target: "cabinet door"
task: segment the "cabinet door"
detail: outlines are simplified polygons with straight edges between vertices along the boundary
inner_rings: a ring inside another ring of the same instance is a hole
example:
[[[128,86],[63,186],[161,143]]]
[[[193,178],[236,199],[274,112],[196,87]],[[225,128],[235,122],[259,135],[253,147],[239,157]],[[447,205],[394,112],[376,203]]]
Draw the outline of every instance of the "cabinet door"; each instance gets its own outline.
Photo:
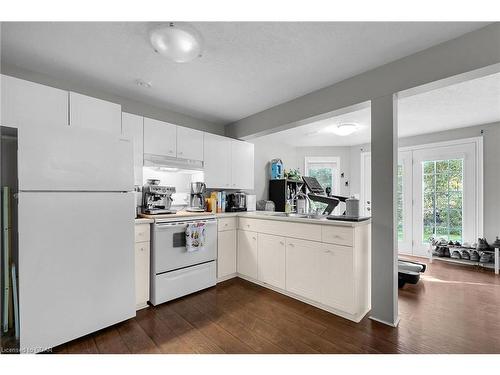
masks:
[[[134,150],[134,185],[142,185],[143,151],[143,117],[127,113],[122,113],[122,135],[128,138],[132,139]]]
[[[200,131],[183,127],[177,126],[177,158],[203,161],[203,139],[204,133]]]
[[[163,156],[176,157],[176,141],[177,127],[178,126],[164,122],[144,117],[144,153],[149,154]]]
[[[106,131],[120,136],[121,130],[121,105],[73,92],[70,92],[69,100],[70,114],[70,125],[73,126],[96,129]]]
[[[232,179],[231,188],[237,189],[254,190],[254,145],[247,142],[237,141],[233,140],[231,143],[231,173]]]
[[[320,253],[320,274],[321,295],[320,302],[326,305],[345,311],[352,313],[354,312],[354,286],[353,255],[353,248],[345,246],[325,244],[322,243],[323,247]]]
[[[139,309],[146,307],[149,299],[149,292],[150,288],[149,284],[150,280],[150,242],[139,242],[135,244],[135,280],[136,302],[136,308]]]
[[[231,188],[231,139],[229,138],[207,133],[204,134],[204,162],[205,182],[208,188]]]
[[[53,126],[68,126],[68,92],[50,87],[23,80],[8,76],[1,75],[1,125],[18,128],[40,127]]]
[[[260,281],[279,288],[285,289],[285,238],[276,236],[258,233],[258,279]]]
[[[230,230],[226,231],[222,231],[218,233],[218,244],[217,267],[217,277],[220,278],[236,273],[236,267],[237,269],[236,260],[237,245],[236,234],[236,230]]]
[[[257,233],[253,232],[244,231],[238,230],[238,240],[237,263],[237,269],[238,273],[252,278],[258,280],[258,248]]]
[[[286,238],[286,290],[312,300],[319,301],[320,297],[320,279],[319,275],[320,267],[320,261],[319,256],[321,249],[321,243],[310,241],[291,239]]]

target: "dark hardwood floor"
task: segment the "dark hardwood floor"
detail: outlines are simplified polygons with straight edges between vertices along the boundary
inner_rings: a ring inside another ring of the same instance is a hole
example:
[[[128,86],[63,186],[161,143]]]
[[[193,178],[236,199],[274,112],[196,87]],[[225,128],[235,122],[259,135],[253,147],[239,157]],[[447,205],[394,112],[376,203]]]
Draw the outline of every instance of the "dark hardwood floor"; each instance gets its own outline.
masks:
[[[207,290],[158,306],[140,310],[135,318],[55,348],[54,353],[500,353],[500,278],[489,271],[476,270],[442,263],[435,261],[429,268],[418,285],[407,285],[399,294],[400,326],[394,329],[366,318],[357,324],[238,278],[227,281]]]

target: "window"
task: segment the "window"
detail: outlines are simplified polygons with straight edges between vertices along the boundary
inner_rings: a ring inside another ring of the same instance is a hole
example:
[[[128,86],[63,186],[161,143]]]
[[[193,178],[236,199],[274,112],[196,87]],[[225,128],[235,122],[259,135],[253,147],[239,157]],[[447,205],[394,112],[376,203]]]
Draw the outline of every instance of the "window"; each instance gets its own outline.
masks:
[[[338,157],[305,157],[305,175],[311,177],[315,177],[323,188],[323,189],[330,188],[332,194],[339,195],[340,187],[339,165],[340,163]],[[311,202],[311,208],[314,210],[319,209],[323,210],[326,208],[326,204],[315,202]]]
[[[422,165],[423,219],[422,242],[428,242],[430,237],[445,238],[448,240],[462,242],[463,238],[462,234],[463,232],[462,218],[463,214],[462,204],[463,198],[463,159],[451,159],[445,160],[422,161]]]

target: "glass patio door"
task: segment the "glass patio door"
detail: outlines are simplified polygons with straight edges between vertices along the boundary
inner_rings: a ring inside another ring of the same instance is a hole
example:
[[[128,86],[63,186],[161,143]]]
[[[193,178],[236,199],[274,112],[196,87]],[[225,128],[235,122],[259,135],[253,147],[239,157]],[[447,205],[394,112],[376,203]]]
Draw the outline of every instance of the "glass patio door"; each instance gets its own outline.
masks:
[[[466,144],[417,150],[413,151],[413,255],[427,256],[431,237],[444,238],[448,241],[457,241],[461,243],[465,241],[473,242],[478,232],[476,198],[477,193],[475,144],[470,143]]]

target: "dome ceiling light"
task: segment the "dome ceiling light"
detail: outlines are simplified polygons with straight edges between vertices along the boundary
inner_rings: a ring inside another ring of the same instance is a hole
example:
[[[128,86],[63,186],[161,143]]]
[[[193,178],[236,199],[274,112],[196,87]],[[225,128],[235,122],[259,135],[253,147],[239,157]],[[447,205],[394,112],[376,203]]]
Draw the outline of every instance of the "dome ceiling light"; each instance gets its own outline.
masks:
[[[343,123],[338,125],[330,127],[328,131],[340,136],[346,136],[350,135],[354,133],[358,130],[358,128],[357,124],[353,123]]]
[[[202,56],[202,40],[200,34],[192,27],[185,23],[172,23],[154,28],[150,33],[150,41],[155,51],[165,57],[175,62],[182,63],[188,62]]]

